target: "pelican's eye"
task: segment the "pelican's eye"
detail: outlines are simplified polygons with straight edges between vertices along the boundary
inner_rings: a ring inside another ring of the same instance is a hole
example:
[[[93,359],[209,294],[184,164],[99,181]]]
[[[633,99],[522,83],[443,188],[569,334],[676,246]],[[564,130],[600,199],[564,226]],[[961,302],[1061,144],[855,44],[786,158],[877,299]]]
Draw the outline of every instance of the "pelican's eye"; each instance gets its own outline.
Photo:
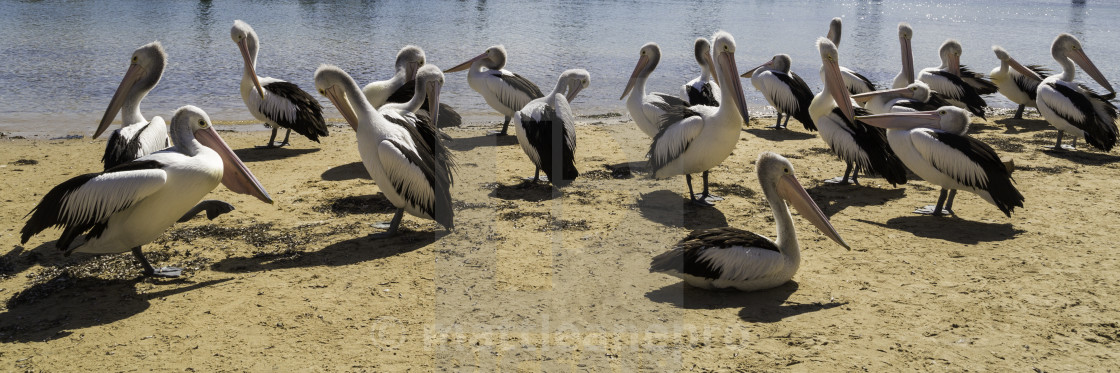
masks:
[[[939,111],[939,113],[940,115],[944,115],[948,113],[946,112],[948,111],[943,110]]]
[[[916,91],[917,88],[915,87],[911,87],[910,90],[912,91]]]
[[[325,91],[322,89],[318,89],[318,91],[321,95],[325,95]]]
[[[784,168],[783,171],[784,173],[789,174],[790,172],[789,168],[787,167],[788,168]]]
[[[133,56],[131,61],[134,63],[138,62],[138,58],[137,56]]]
[[[201,119],[200,119],[198,123],[200,129],[204,129],[208,127],[208,125],[205,120]]]

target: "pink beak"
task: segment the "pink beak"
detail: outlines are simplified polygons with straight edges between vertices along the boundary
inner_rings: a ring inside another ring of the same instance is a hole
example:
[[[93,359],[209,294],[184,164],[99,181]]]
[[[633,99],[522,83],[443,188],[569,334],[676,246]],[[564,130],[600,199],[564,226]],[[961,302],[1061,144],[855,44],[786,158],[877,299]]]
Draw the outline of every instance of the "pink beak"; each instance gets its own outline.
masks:
[[[210,125],[209,127],[195,131],[195,138],[202,144],[217,152],[223,161],[223,169],[222,184],[231,190],[237,193],[251,195],[271,205],[273,201],[258,180]]]

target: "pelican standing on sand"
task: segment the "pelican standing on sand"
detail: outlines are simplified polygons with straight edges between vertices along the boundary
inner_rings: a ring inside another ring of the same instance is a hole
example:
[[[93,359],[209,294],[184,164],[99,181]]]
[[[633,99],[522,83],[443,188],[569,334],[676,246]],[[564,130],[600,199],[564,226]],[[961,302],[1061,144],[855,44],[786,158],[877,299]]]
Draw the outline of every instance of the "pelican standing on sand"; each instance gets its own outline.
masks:
[[[772,211],[777,231],[777,243],[752,232],[730,227],[715,228],[694,231],[679,242],[671,250],[652,258],[650,272],[662,272],[682,279],[691,286],[707,289],[734,288],[741,291],[752,291],[772,288],[788,282],[798,270],[801,261],[800,248],[787,202],[827,237],[849,250],[849,245],[842,239],[826,217],[795,177],[792,164],[785,158],[775,153],[765,152],[759,156],[756,165],[759,183]]]
[[[876,85],[863,75],[845,67],[841,66],[840,70],[846,89],[853,95],[877,90]],[[826,36],[838,49],[841,38],[842,22],[842,18],[836,17],[830,21],[829,31]]]
[[[711,56],[711,43],[706,39],[701,37],[696,39],[694,43],[694,56],[701,70],[701,75],[688,82],[682,86],[680,98],[688,102],[688,106],[697,105],[702,105],[719,107],[721,94],[718,82],[715,80],[714,65]]]
[[[971,192],[999,208],[1008,218],[1015,207],[1023,207],[1024,196],[1012,184],[1011,173],[990,146],[966,135],[969,125],[969,112],[953,106],[945,106],[936,111],[905,113],[894,113],[857,117],[867,124],[886,129],[890,145],[910,170],[928,182],[943,187],[936,205],[919,208],[915,213],[939,216],[952,213],[952,205],[957,189]]]
[[[429,64],[421,67],[417,70],[414,79],[409,81],[415,86],[411,91],[413,95],[406,103],[386,103],[377,110],[385,119],[396,124],[415,128],[420,135],[425,145],[437,156],[446,157],[447,151],[443,142],[451,139],[445,134],[440,131],[435,124],[441,117],[441,112],[430,112],[420,109],[424,104],[439,104],[439,97],[444,81],[444,76],[438,67]]]
[[[787,128],[789,117],[794,117],[803,124],[806,130],[815,131],[816,127],[809,113],[809,108],[814,96],[807,84],[798,76],[790,71],[791,63],[790,57],[785,54],[774,55],[771,60],[745,73],[741,77],[750,78],[753,86],[764,95],[769,104],[777,110],[777,123],[771,127],[776,129]],[[783,112],[786,116],[786,121],[784,125],[781,120]]]
[[[677,97],[662,93],[645,94],[645,87],[647,79],[660,62],[661,56],[660,48],[656,43],[650,42],[640,47],[640,55],[637,63],[619,100],[630,96],[626,101],[626,106],[632,118],[641,131],[651,138],[655,137],[660,129],[659,124],[668,107],[689,107],[689,103]],[[721,103],[725,92],[721,91]],[[716,81],[720,82],[717,70]]]
[[[167,56],[160,43],[156,41],[140,47],[132,53],[130,65],[125,75],[113,96],[93,136],[97,138],[108,128],[119,111],[121,115],[122,127],[113,131],[108,141],[102,161],[106,170],[170,146],[165,121],[159,116],[154,116],[150,122],[140,112],[139,105],[148,92],[159,82],[166,64]]]
[[[731,34],[720,30],[713,36],[714,54],[713,58],[718,81],[725,82],[721,101],[723,105],[716,107],[699,105],[690,107],[676,106],[663,108],[666,112],[660,119],[660,131],[654,136],[649,152],[649,169],[653,178],[663,178],[685,174],[691,202],[703,206],[712,206],[710,202],[722,199],[709,193],[708,173],[710,169],[720,164],[730,155],[738,141],[740,129],[749,119],[747,108],[735,60],[736,45]],[[702,172],[703,192],[698,199],[693,191],[691,174]]]
[[[269,77],[259,77],[256,73],[255,68],[259,46],[257,35],[250,25],[240,20],[235,20],[231,32],[231,37],[240,49],[244,61],[243,76],[240,86],[240,92],[243,100],[252,115],[273,128],[268,144],[257,148],[271,148],[289,145],[289,137],[292,130],[316,142],[320,136],[329,136],[320,104],[309,94],[301,89],[295,84]],[[283,141],[279,144],[274,143],[280,126],[287,130]]]
[[[1052,43],[1051,51],[1054,58],[1062,68],[1062,73],[1045,78],[1037,89],[1037,108],[1044,118],[1059,131],[1053,150],[1059,151],[1075,149],[1077,138],[1082,136],[1091,145],[1103,151],[1110,151],[1117,141],[1117,107],[1108,101],[1115,98],[1115,91],[1109,82],[1085,53],[1081,44],[1073,35],[1062,33]],[[1110,92],[1103,97],[1085,86],[1073,82],[1076,71],[1074,62],[1098,83]],[[1065,146],[1061,144],[1063,136],[1066,131],[1073,136],[1072,144]]]
[[[821,74],[824,90],[815,96],[809,109],[821,137],[846,164],[844,176],[826,180],[825,183],[840,184],[858,184],[858,174],[861,169],[867,174],[880,174],[891,184],[904,184],[906,180],[906,168],[891,150],[883,133],[859,121],[854,119],[855,109],[848,92],[844,86],[839,69],[838,52],[833,44],[827,38],[819,38],[817,43],[822,61]]]
[[[359,153],[367,171],[386,197],[397,209],[387,231],[373,236],[388,237],[395,235],[405,212],[418,217],[434,220],[447,229],[453,228],[453,212],[450,192],[453,164],[446,149],[429,149],[420,133],[412,126],[395,124],[386,120],[366,99],[357,83],[344,70],[332,65],[321,65],[315,73],[315,85],[320,93],[329,99],[356,132]]]
[[[248,169],[214,130],[206,113],[194,106],[184,106],[176,111],[171,120],[171,135],[175,146],[101,172],[77,176],[51,189],[31,212],[31,216],[21,231],[21,242],[26,243],[31,236],[53,226],[62,226],[64,231],[54,246],[68,255],[73,252],[99,253],[119,253],[131,250],[142,266],[146,276],[174,277],[180,275],[181,269],[168,267],[155,270],[143,255],[140,247],[157,238],[175,222],[198,213],[191,208],[221,182],[234,192],[252,195],[270,204],[272,199]]]
[[[514,113],[519,110],[530,101],[544,96],[537,86],[526,78],[520,75],[504,69],[507,56],[504,46],[498,45],[489,48],[483,53],[443,72],[448,73],[469,69],[467,80],[470,87],[481,95],[489,105],[504,116],[504,122],[501,132],[492,133],[503,137],[508,134],[508,127]]]
[[[1047,76],[1048,70],[1037,65],[1024,66],[1019,63],[1003,48],[999,46],[992,46],[993,51],[1001,62],[1000,66],[993,69],[990,74],[991,80],[998,88],[999,93],[1018,105],[1016,112],[1013,119],[1021,119],[1026,106],[1037,107],[1036,102],[1037,87]]]
[[[998,90],[994,84],[968,69],[960,64],[960,57],[963,50],[959,42],[953,39],[947,39],[942,45],[939,50],[941,65],[937,67],[926,68],[919,72],[917,79],[927,84],[935,91],[943,95],[946,100],[955,106],[967,109],[974,115],[985,118],[984,110],[988,105],[980,95],[994,93]]]
[[[551,184],[558,186],[566,186],[579,175],[574,158],[576,146],[575,118],[568,103],[575,99],[577,93],[589,86],[590,74],[584,69],[570,69],[562,73],[555,88],[550,94],[532,101],[516,113],[513,117],[517,138],[522,149],[537,168],[532,182],[539,181],[542,168]]]
[[[407,45],[398,52],[395,62],[395,73],[389,80],[377,81],[367,84],[363,89],[364,95],[374,108],[379,109],[387,103],[405,103],[414,98],[414,82],[418,69],[426,63],[426,55],[420,47],[412,45]],[[461,117],[453,108],[446,104],[440,103],[438,107],[440,112],[438,116],[439,122],[435,124],[441,128],[461,125]],[[429,111],[429,105],[425,100],[418,110]]]

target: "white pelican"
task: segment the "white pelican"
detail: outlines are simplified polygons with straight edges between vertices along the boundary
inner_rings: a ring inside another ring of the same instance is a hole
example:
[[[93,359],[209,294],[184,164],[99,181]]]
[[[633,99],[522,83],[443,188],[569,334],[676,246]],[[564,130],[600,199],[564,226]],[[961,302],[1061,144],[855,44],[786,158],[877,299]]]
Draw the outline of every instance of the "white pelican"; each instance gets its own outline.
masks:
[[[715,80],[714,65],[711,56],[711,43],[706,39],[701,37],[696,39],[694,43],[694,56],[701,70],[701,75],[682,85],[680,99],[687,101],[689,106],[696,105],[719,106],[721,93],[718,83]]]
[[[671,250],[652,258],[650,271],[665,273],[682,279],[691,286],[707,289],[734,288],[741,291],[752,291],[772,288],[788,282],[797,271],[801,262],[800,249],[787,201],[806,219],[829,238],[849,250],[849,246],[839,235],[827,218],[800,184],[795,176],[792,164],[785,158],[775,153],[763,152],[756,162],[758,179],[764,194],[771,207],[777,231],[777,242],[745,230],[729,227],[696,230],[677,243]]]
[[[992,46],[993,51],[1001,62],[1000,66],[993,69],[990,74],[991,81],[998,87],[998,91],[1010,100],[1019,105],[1013,119],[1020,119],[1026,106],[1036,107],[1036,95],[1038,86],[1048,75],[1049,70],[1037,65],[1022,65],[1012,58],[1006,50],[999,46]],[[1022,71],[1029,71],[1031,72],[1025,75]]]
[[[913,31],[910,25],[904,21],[898,24],[898,33],[900,45],[902,65],[902,69],[893,81],[892,86],[893,89],[903,88],[915,82],[915,74],[912,49],[912,43]]]
[[[577,141],[575,129],[575,118],[568,103],[575,99],[577,93],[589,86],[590,74],[584,69],[570,69],[562,73],[555,88],[550,94],[532,101],[516,113],[513,117],[517,138],[521,147],[537,168],[533,181],[539,181],[542,168],[551,184],[558,186],[566,186],[579,175],[574,158]]]
[[[942,62],[940,66],[923,69],[918,73],[918,80],[922,81],[929,85],[931,89],[943,95],[946,100],[956,106],[967,109],[974,115],[985,118],[984,110],[988,105],[980,95],[995,93],[997,89],[995,85],[960,64],[960,57],[963,51],[960,43],[953,39],[947,39],[938,50]]]
[[[734,56],[736,47],[732,34],[719,30],[712,37],[715,53],[713,58],[718,81],[725,82],[721,100],[723,105],[716,107],[699,105],[690,107],[664,105],[665,114],[660,118],[660,131],[654,136],[649,152],[649,167],[655,179],[685,174],[691,201],[702,206],[711,206],[710,200],[721,200],[709,193],[708,170],[718,165],[730,155],[738,141],[740,129],[749,119],[747,108]],[[702,172],[703,182],[703,192],[698,200],[693,192],[691,174]]]
[[[414,79],[410,81],[415,87],[410,90],[414,94],[406,103],[386,103],[378,111],[385,119],[398,125],[414,127],[420,135],[428,149],[445,164],[449,162],[449,153],[443,142],[450,139],[447,135],[441,132],[435,124],[442,115],[440,111],[430,113],[420,108],[425,104],[430,103],[440,105],[439,97],[444,81],[444,76],[440,69],[434,65],[429,64],[421,67],[417,70]]]
[[[453,164],[442,156],[438,156],[425,145],[425,141],[415,127],[391,123],[369,104],[356,82],[344,70],[332,65],[320,65],[315,74],[315,83],[319,92],[330,100],[356,132],[359,153],[367,171],[386,197],[398,209],[387,231],[374,236],[385,237],[394,236],[405,212],[418,217],[434,220],[447,229],[453,228],[453,213],[450,191]]]
[[[845,184],[851,183],[858,184],[858,174],[861,169],[867,174],[879,174],[892,184],[904,184],[906,180],[905,166],[891,150],[882,131],[880,131],[854,119],[855,109],[848,92],[844,86],[839,69],[838,51],[828,38],[818,38],[818,47],[822,59],[821,78],[825,89],[815,96],[809,109],[821,137],[846,164],[846,171],[842,177],[825,180],[826,183]]]
[[[378,81],[367,84],[363,89],[364,95],[374,108],[379,109],[386,103],[405,103],[414,98],[414,82],[418,69],[426,63],[426,55],[420,47],[412,45],[407,45],[398,52],[395,62],[396,73],[388,80]],[[460,126],[462,117],[450,106],[442,103],[438,106],[440,112],[438,117],[440,121],[436,123],[438,127],[445,127]],[[426,101],[420,106],[419,110],[429,111],[429,105]]]
[[[489,48],[483,53],[443,72],[448,73],[469,69],[467,80],[470,87],[481,95],[489,105],[504,116],[504,123],[501,131],[494,134],[504,136],[508,134],[508,127],[513,114],[530,101],[544,96],[539,87],[523,76],[504,69],[507,56],[504,46],[498,45]]]
[[[857,118],[871,125],[887,129],[887,136],[891,146],[909,169],[926,181],[943,187],[936,206],[926,206],[914,212],[922,214],[943,215],[952,212],[953,197],[957,189],[972,192],[998,208],[1009,217],[1015,207],[1023,207],[1024,198],[1012,183],[1010,172],[990,146],[966,135],[969,124],[969,112],[953,106],[945,106],[936,111],[872,115]]]
[[[140,47],[132,53],[130,65],[123,79],[112,98],[93,136],[97,138],[108,128],[119,111],[121,114],[122,124],[121,128],[113,131],[108,141],[102,161],[106,170],[113,167],[165,148],[171,145],[167,135],[167,126],[161,117],[155,115],[150,122],[140,113],[139,105],[148,92],[159,82],[166,64],[167,56],[159,42],[155,41]]]
[[[632,118],[642,132],[653,139],[658,134],[660,121],[665,112],[665,107],[688,107],[689,103],[677,97],[662,93],[645,93],[645,84],[649,76],[659,64],[661,56],[660,47],[655,43],[651,42],[642,46],[640,50],[640,56],[636,65],[621,96],[620,100],[629,96],[626,102],[626,106]],[[721,91],[721,103],[722,97],[727,91]],[[719,81],[717,71],[716,76],[717,85]]]
[[[1040,113],[1049,123],[1059,130],[1054,150],[1073,150],[1078,137],[1084,137],[1089,144],[1104,151],[1110,151],[1117,141],[1117,109],[1109,100],[1115,98],[1115,91],[1109,82],[1085,53],[1079,41],[1073,35],[1062,33],[1054,41],[1051,48],[1052,55],[1062,68],[1062,73],[1051,76],[1042,81],[1037,90],[1037,107]],[[1085,86],[1073,83],[1076,71],[1074,66],[1075,62],[1093,79],[1111,93],[1103,97]],[[1061,143],[1064,132],[1069,132],[1074,138],[1072,145],[1064,147]]]
[[[846,88],[850,94],[858,94],[877,90],[875,84],[861,74],[845,67],[840,67],[841,74]],[[835,17],[830,22],[829,31],[826,36],[835,46],[839,47],[841,38],[842,22],[841,18]]]
[[[807,84],[797,75],[790,71],[791,63],[790,57],[785,54],[778,54],[767,62],[741,75],[741,77],[750,78],[753,86],[764,95],[769,104],[777,110],[777,123],[770,128],[787,128],[789,117],[794,117],[803,124],[806,130],[815,131],[816,127],[809,113],[809,107],[813,99],[813,94]],[[786,123],[782,124],[782,114],[786,114]]]
[[[881,114],[893,112],[907,112],[936,110],[943,106],[952,105],[930,90],[928,85],[919,80],[903,88],[870,92],[852,96],[856,102],[862,102],[865,109],[872,114]]]
[[[234,192],[252,195],[271,204],[270,196],[235,154],[214,130],[206,113],[194,106],[184,106],[176,111],[171,120],[171,136],[174,140],[174,146],[99,173],[80,175],[60,184],[45,194],[41,202],[32,210],[30,218],[21,231],[21,242],[26,243],[31,236],[53,226],[62,226],[64,231],[54,246],[68,254],[75,252],[98,253],[119,253],[131,250],[144,268],[144,274],[150,276],[175,277],[181,273],[181,269],[166,267],[156,270],[147,262],[140,247],[157,238],[170,226],[190,211],[195,204],[221,182]]]
[[[316,142],[320,136],[329,136],[320,104],[311,95],[299,88],[296,84],[269,77],[259,77],[256,73],[255,68],[259,47],[258,38],[251,26],[240,20],[235,20],[231,32],[231,37],[238,46],[244,60],[243,77],[240,86],[240,93],[248,109],[254,117],[272,127],[272,133],[268,144],[259,148],[270,148],[289,145],[289,137],[292,130]],[[284,140],[278,145],[274,143],[279,127],[287,128]]]

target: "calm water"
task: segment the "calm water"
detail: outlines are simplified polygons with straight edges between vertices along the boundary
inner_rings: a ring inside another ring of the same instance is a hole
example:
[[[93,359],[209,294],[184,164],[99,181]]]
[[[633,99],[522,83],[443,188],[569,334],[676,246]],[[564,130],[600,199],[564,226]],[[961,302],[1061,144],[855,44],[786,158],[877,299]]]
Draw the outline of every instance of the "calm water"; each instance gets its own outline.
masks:
[[[1120,2],[1086,1],[846,1],[571,1],[558,4],[550,2],[445,1],[232,1],[167,2],[111,1],[1,1],[0,14],[0,95],[0,131],[31,135],[90,134],[124,73],[132,50],[155,39],[162,42],[170,58],[161,82],[141,104],[145,116],[166,115],[185,103],[201,106],[217,121],[251,120],[238,94],[242,61],[228,33],[234,19],[243,19],[254,27],[261,39],[258,73],[289,80],[311,91],[313,71],[322,63],[338,64],[362,84],[390,77],[395,51],[408,42],[425,48],[429,61],[445,69],[474,56],[490,45],[504,43],[510,53],[507,68],[529,78],[549,92],[561,70],[583,67],[592,73],[592,84],[573,105],[578,114],[626,112],[619,96],[642,44],[654,40],[662,46],[663,60],[649,81],[650,90],[673,93],[699,72],[691,55],[693,39],[724,28],[736,37],[738,66],[744,71],[779,53],[790,54],[798,71],[816,91],[820,88],[815,38],[825,35],[830,18],[843,16],[845,28],[840,50],[842,64],[865,73],[876,82],[889,82],[900,68],[896,26],[904,20],[915,28],[914,47],[917,68],[939,65],[936,49],[948,37],[958,38],[966,50],[961,62],[986,73],[999,63],[989,49],[992,44],[1004,45],[1019,61],[1055,66],[1048,45],[1060,31],[1078,36],[1105,75],[1120,85],[1118,29]],[[442,101],[455,106],[471,120],[501,120],[466,84],[465,73],[448,74]],[[764,112],[765,100],[749,84],[744,84],[753,112]],[[340,117],[326,99],[317,96],[333,119]],[[1009,107],[1009,102],[993,95],[992,106]]]

